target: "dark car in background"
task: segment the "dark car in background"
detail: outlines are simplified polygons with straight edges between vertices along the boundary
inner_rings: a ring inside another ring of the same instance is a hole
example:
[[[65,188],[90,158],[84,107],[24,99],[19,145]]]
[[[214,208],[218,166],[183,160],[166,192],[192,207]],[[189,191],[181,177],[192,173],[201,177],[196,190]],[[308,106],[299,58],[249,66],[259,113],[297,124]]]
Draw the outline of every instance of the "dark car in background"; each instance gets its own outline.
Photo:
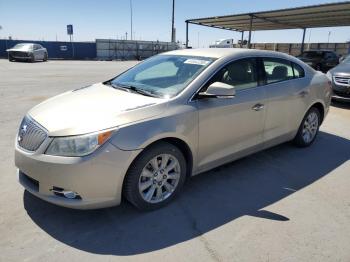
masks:
[[[338,65],[339,63],[339,58],[337,54],[333,51],[325,50],[310,50],[302,53],[298,58],[315,69],[319,71],[326,72],[330,69]]]
[[[23,61],[23,60],[27,61],[34,62],[37,60],[47,61],[48,57],[48,53],[46,48],[45,48],[39,44],[29,43],[20,43],[9,49],[7,49],[9,62],[10,61],[15,61],[19,60]]]
[[[332,97],[334,100],[350,102],[350,56],[347,56],[339,65],[332,69],[328,71],[327,76],[331,79],[332,83],[333,93],[333,97]]]

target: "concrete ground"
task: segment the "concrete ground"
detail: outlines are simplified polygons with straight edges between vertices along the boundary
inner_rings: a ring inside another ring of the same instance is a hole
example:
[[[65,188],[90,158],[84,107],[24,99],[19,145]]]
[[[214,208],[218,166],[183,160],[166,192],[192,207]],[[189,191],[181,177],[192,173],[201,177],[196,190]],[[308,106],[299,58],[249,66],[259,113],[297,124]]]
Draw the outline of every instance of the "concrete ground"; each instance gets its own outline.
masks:
[[[333,105],[317,139],[312,147],[304,149],[296,148],[289,144],[284,144],[251,156],[190,179],[180,197],[167,207],[153,212],[140,213],[127,203],[115,208],[91,211],[79,211],[58,207],[40,200],[24,191],[17,181],[13,157],[15,135],[21,119],[31,107],[47,98],[65,91],[107,79],[134,64],[134,62],[52,61],[44,63],[12,63],[0,59],[0,245],[0,261],[113,261],[117,260],[136,261],[350,261],[350,105],[340,104]]]

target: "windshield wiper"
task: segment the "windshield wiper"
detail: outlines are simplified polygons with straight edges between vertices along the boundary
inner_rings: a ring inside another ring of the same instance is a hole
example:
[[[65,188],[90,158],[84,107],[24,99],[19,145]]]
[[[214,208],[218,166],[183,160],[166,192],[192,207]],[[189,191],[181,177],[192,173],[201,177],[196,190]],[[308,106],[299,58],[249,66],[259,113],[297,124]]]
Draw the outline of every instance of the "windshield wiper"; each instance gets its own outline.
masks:
[[[120,83],[116,84],[111,83],[112,87],[117,86],[117,88],[120,88],[124,90],[129,90],[133,92],[147,96],[154,97],[160,97],[160,96],[150,91],[143,89],[130,85],[118,84]]]

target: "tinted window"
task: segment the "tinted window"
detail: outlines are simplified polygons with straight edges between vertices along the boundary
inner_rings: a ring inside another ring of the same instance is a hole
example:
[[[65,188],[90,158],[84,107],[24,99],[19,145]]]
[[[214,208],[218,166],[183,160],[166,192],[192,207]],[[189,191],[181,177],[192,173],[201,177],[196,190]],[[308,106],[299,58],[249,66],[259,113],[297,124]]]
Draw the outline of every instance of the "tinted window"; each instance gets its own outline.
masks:
[[[214,82],[222,82],[234,86],[236,90],[241,90],[256,87],[258,86],[257,77],[257,69],[256,60],[253,58],[249,59],[244,59],[233,62],[229,64],[220,70],[210,81],[208,85]]]
[[[302,57],[309,58],[322,58],[323,54],[323,52],[321,51],[307,51],[303,53],[302,56]]]
[[[326,52],[325,55],[325,59],[337,59],[337,57],[335,53],[331,52]]]
[[[299,65],[295,63],[293,63],[294,75],[295,78],[301,78],[305,76],[305,73],[303,68]]]
[[[265,71],[267,83],[273,83],[288,80],[295,78],[294,77],[293,69],[290,62],[286,60],[281,59],[269,58],[263,58],[263,63]]]

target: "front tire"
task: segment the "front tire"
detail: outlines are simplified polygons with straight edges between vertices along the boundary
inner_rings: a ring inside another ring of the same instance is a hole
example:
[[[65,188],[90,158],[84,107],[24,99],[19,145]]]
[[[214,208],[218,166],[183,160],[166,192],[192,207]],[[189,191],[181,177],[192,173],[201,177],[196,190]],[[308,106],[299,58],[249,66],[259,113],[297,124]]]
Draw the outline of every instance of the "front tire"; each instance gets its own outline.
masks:
[[[8,59],[11,63],[12,62],[16,60],[11,56],[13,55],[9,54]]]
[[[48,54],[46,52],[44,55],[43,61],[46,62],[48,59]]]
[[[174,145],[164,142],[160,142],[143,151],[131,165],[125,179],[123,192],[126,199],[140,210],[152,210],[162,207],[171,201],[180,191],[185,181],[186,175],[186,161],[181,151]]]
[[[321,116],[320,112],[316,107],[312,107],[306,114],[300,126],[297,134],[293,141],[296,146],[301,147],[307,147],[311,145],[315,140],[319,130],[319,128],[321,121]]]

